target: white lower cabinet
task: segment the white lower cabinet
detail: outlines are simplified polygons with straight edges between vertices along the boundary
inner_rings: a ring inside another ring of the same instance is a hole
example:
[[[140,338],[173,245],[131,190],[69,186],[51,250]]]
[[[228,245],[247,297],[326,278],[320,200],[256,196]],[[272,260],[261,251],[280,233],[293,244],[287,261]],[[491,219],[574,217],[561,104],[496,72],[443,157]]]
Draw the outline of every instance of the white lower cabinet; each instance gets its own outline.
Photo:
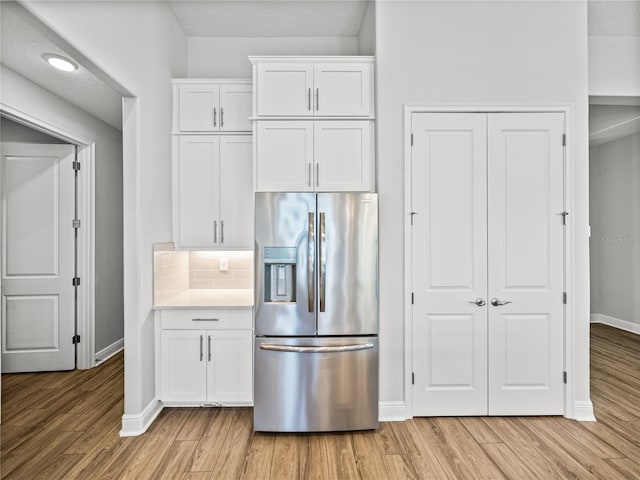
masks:
[[[214,311],[171,311],[168,318],[162,318],[160,323],[159,376],[159,397],[166,406],[182,406],[210,404],[219,405],[251,405],[253,401],[252,385],[253,353],[253,335],[251,329],[241,329],[246,323],[245,315],[235,315],[242,319],[237,329],[225,329],[232,325],[234,319],[222,319],[224,312]],[[251,313],[247,311],[251,322]],[[221,329],[215,323],[221,323]]]

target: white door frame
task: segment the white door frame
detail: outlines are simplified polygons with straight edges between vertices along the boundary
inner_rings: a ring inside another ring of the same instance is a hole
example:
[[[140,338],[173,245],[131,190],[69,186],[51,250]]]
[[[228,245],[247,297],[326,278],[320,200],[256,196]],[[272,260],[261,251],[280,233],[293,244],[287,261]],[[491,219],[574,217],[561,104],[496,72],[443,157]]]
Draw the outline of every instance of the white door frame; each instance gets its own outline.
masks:
[[[78,146],[78,161],[82,164],[79,171],[78,192],[78,218],[81,223],[78,236],[78,248],[77,263],[78,275],[81,279],[76,305],[78,322],[77,333],[81,339],[77,349],[77,369],[87,369],[95,366],[95,220],[95,142],[74,132],[65,130],[33,116],[0,103],[0,114],[8,119]]]
[[[413,321],[411,297],[412,289],[412,280],[413,252],[411,223],[412,191],[412,175],[411,116],[415,113],[515,113],[551,112],[564,113],[565,123],[565,131],[567,138],[564,154],[564,193],[565,211],[569,212],[565,231],[564,248],[565,255],[564,266],[564,274],[565,288],[569,301],[565,308],[564,335],[564,369],[567,373],[567,382],[564,394],[564,417],[576,418],[574,403],[574,351],[573,344],[575,324],[574,299],[573,260],[574,232],[573,226],[574,198],[573,186],[574,164],[572,144],[573,134],[573,107],[569,105],[428,105],[404,104],[404,190],[405,194],[404,205],[404,262],[405,362],[405,406],[406,418],[413,418],[413,392],[412,383],[413,361]]]

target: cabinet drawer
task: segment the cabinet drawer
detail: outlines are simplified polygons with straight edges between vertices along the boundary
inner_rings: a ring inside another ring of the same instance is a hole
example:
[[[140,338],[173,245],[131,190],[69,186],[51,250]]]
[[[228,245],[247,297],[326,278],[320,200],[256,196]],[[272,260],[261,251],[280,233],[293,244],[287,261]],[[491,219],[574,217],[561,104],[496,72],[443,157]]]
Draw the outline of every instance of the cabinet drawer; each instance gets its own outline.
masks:
[[[200,330],[215,329],[222,329],[226,330],[231,329],[237,330],[252,329],[252,309],[240,309],[236,310],[224,309],[196,309],[192,310],[161,310],[161,329],[196,329]]]

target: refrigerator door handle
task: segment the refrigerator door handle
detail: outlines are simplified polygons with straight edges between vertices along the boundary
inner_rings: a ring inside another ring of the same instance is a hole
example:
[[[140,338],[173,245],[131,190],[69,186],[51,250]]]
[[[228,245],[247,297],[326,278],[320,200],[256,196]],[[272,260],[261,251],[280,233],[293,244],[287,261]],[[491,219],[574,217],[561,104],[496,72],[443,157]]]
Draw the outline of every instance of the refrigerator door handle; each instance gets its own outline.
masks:
[[[264,343],[260,345],[260,349],[281,352],[306,353],[325,353],[348,352],[373,349],[375,344],[371,343],[345,345],[329,346],[300,346],[290,345],[270,344]]]
[[[315,232],[314,228],[315,222],[315,214],[312,212],[308,212],[308,262],[307,277],[308,289],[308,311],[313,313],[315,300],[314,293],[315,289],[314,274],[315,252]]]
[[[325,312],[326,275],[326,243],[325,220],[325,213],[321,211],[320,215],[319,235],[320,239],[319,258],[320,277],[319,282],[319,304],[320,302],[319,311],[321,312]]]

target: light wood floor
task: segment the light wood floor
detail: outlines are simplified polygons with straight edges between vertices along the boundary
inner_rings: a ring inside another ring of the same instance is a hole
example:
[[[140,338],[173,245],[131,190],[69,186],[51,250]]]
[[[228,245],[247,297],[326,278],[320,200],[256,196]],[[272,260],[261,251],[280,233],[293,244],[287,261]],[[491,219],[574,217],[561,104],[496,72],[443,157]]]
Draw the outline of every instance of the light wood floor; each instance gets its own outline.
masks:
[[[295,479],[302,478],[351,479],[431,479],[558,478],[611,480],[640,478],[640,337],[597,324],[591,333],[592,396],[598,423],[581,423],[557,417],[501,418],[418,418],[405,422],[383,423],[376,432],[333,434],[268,434],[252,432],[251,409],[165,409],[145,435],[122,439],[118,435],[123,407],[123,357],[121,353],[93,370],[63,373],[2,375],[1,478],[21,479],[203,479]]]

